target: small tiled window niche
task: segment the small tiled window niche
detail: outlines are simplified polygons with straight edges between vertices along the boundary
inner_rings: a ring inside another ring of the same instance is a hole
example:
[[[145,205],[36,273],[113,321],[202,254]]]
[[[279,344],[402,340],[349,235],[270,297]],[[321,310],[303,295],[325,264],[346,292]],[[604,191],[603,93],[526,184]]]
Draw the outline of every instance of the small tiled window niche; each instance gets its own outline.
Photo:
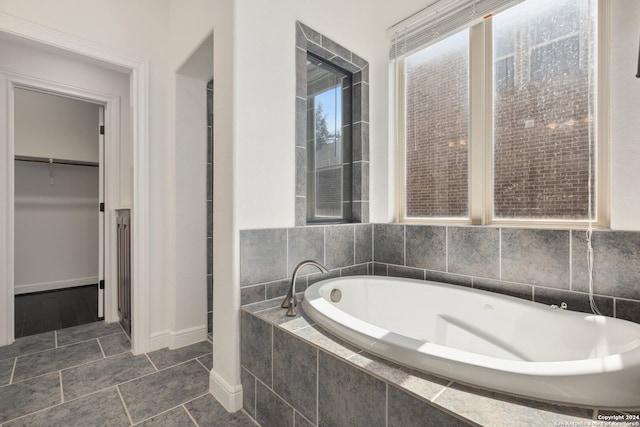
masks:
[[[365,223],[369,221],[369,74],[368,62],[335,42],[297,21],[296,26],[296,183],[295,223],[297,227],[307,225],[307,138],[306,134],[307,118],[307,56],[309,52],[353,74],[352,108],[353,116],[351,129],[345,129],[344,132],[350,132],[352,140],[352,221]]]

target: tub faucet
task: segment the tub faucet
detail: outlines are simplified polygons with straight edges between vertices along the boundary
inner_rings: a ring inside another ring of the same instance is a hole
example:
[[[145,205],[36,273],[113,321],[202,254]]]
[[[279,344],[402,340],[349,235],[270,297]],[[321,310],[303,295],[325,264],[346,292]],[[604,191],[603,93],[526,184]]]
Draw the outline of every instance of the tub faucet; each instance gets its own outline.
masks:
[[[297,264],[294,270],[290,286],[287,294],[281,305],[282,308],[288,308],[286,315],[290,317],[293,317],[297,315],[295,308],[295,305],[297,305],[297,301],[296,297],[295,286],[296,280],[299,270],[308,265],[314,266],[324,273],[328,273],[328,269],[322,265],[315,261],[311,260],[304,260]]]

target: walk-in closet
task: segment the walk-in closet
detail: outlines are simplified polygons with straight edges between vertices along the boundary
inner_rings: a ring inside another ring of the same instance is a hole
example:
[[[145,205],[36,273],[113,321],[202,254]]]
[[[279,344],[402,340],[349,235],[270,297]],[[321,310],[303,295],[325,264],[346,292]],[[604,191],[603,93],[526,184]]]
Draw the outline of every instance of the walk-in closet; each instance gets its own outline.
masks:
[[[102,274],[103,217],[100,211],[102,180],[100,127],[102,123],[102,106],[84,101],[18,87],[14,92],[15,189],[14,222],[14,238],[15,338],[96,321],[102,316],[100,281]]]

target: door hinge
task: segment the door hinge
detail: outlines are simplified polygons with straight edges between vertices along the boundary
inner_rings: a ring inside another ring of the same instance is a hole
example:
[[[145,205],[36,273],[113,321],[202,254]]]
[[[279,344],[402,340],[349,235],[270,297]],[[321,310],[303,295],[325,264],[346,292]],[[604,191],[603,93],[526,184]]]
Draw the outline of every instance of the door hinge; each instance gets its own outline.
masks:
[[[101,290],[105,289],[105,284],[104,280],[100,280],[99,283],[99,289],[101,289]]]
[[[104,135],[105,133],[105,129],[104,125],[100,125],[99,128],[99,133],[100,135]]]
[[[101,202],[99,205],[99,210],[100,212],[104,212],[105,210],[105,206],[104,202]]]

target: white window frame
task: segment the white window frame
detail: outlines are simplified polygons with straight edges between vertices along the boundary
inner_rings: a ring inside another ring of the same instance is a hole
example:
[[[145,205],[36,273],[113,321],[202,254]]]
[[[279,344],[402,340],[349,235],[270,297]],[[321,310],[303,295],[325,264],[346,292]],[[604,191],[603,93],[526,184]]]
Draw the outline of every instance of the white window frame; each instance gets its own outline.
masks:
[[[396,142],[395,217],[398,222],[416,224],[452,224],[518,226],[548,228],[586,228],[590,227],[602,229],[609,227],[609,65],[609,0],[598,0],[597,44],[596,101],[596,119],[595,166],[592,172],[595,176],[595,208],[593,214],[594,220],[536,219],[503,219],[493,217],[493,194],[494,190],[493,167],[493,83],[492,26],[490,17],[470,27],[469,60],[470,74],[469,91],[469,150],[468,217],[407,217],[405,177],[406,172],[405,131],[406,124],[405,73],[405,58],[398,58],[390,71],[395,83],[396,99],[394,123]]]

